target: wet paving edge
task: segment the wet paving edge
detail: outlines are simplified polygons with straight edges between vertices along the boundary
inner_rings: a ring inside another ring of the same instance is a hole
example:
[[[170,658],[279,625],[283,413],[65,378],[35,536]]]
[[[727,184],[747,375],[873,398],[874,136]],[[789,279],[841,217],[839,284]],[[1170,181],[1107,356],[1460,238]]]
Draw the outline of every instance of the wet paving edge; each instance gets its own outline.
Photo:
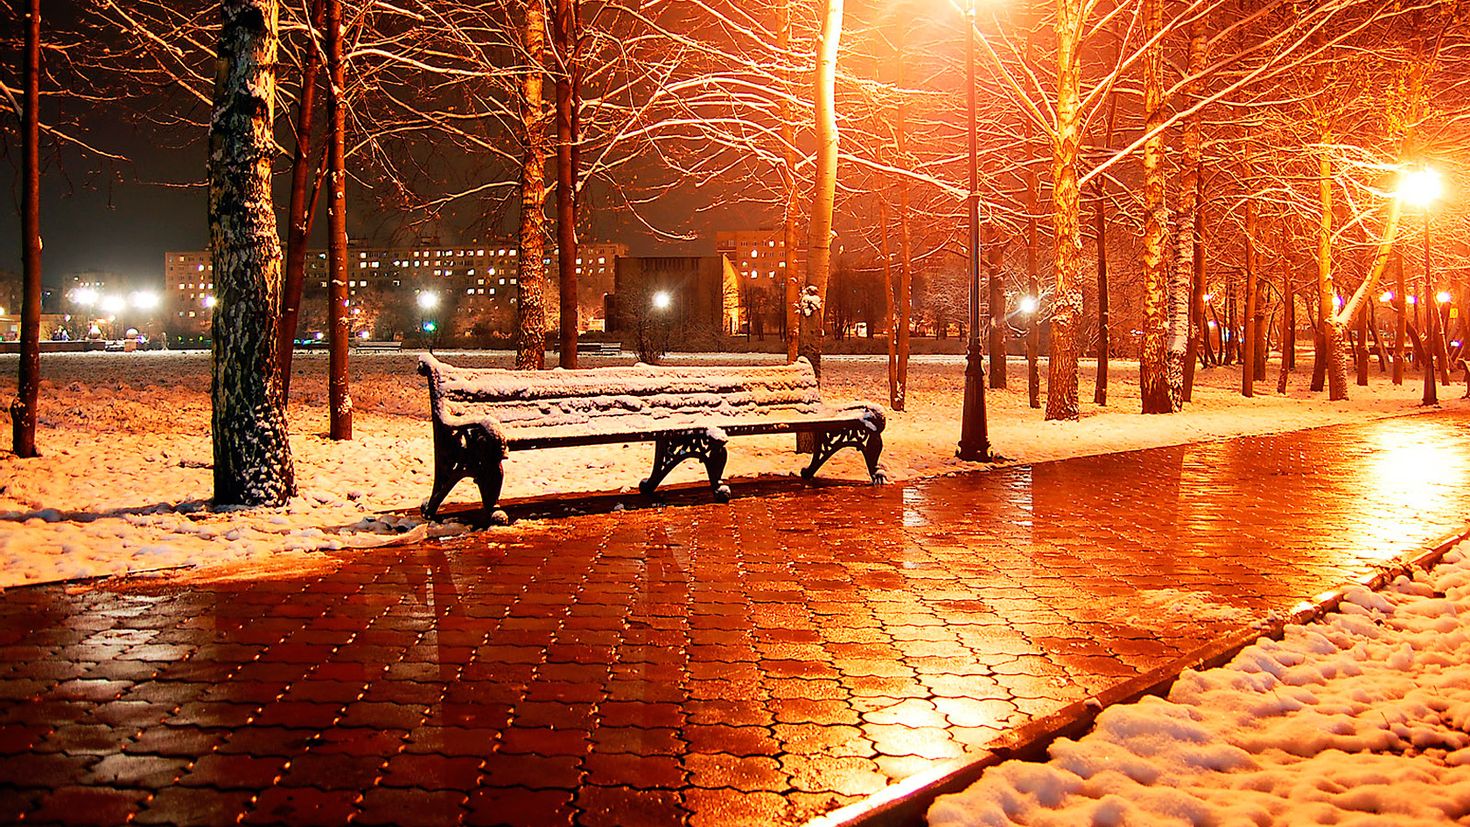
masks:
[[[1059,738],[1079,738],[1089,732],[1100,713],[1111,705],[1133,703],[1147,696],[1165,697],[1183,672],[1219,667],[1262,638],[1281,640],[1288,625],[1309,623],[1336,609],[1347,590],[1364,587],[1377,592],[1401,575],[1433,568],[1451,548],[1470,537],[1470,520],[1465,527],[1381,565],[1374,575],[1343,584],[1298,605],[1292,613],[1266,618],[1221,637],[1158,668],[1110,687],[1090,697],[1002,733],[984,754],[938,763],[933,769],[910,777],[860,801],[809,820],[804,827],[925,827],[927,810],[938,796],[960,792],[977,781],[986,769],[1009,760],[1044,761],[1050,745]]]

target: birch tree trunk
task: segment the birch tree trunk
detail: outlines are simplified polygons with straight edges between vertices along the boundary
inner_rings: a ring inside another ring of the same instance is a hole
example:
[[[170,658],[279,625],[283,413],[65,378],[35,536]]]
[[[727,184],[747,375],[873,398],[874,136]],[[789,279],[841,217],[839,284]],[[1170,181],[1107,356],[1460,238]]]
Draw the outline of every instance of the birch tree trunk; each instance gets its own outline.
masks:
[[[1196,112],[1185,120],[1182,132],[1183,143],[1180,163],[1184,172],[1180,185],[1180,201],[1177,219],[1179,230],[1176,236],[1175,279],[1184,278],[1189,285],[1189,305],[1186,317],[1186,346],[1182,366],[1182,402],[1191,402],[1194,376],[1199,352],[1206,348],[1205,291],[1201,224],[1202,158],[1201,147],[1201,112]],[[1189,42],[1186,74],[1195,79],[1205,68],[1206,42],[1203,18],[1197,17],[1189,23]],[[1184,86],[1185,107],[1193,106],[1199,100],[1200,80],[1192,79]]]
[[[546,111],[543,90],[544,78],[546,9],[544,0],[527,0],[522,35],[527,63],[526,71],[521,79],[520,112],[523,145],[520,186],[521,205],[518,237],[520,252],[517,262],[518,306],[515,368],[522,370],[539,370],[545,367],[547,271],[545,261],[546,218],[545,213],[547,136]]]
[[[308,243],[314,221],[318,193],[313,181],[312,146],[317,85],[320,64],[316,33],[324,24],[325,4],[322,0],[312,2],[310,45],[303,57],[301,88],[299,96],[288,217],[288,229],[281,311],[278,323],[277,346],[283,400],[289,400],[294,345],[299,326],[300,305],[303,294]]]
[[[346,105],[345,96],[346,73],[343,59],[342,0],[327,0],[327,56],[331,84],[330,107],[330,154],[329,261],[329,435],[332,440],[350,440],[352,436],[352,403],[349,390],[348,351],[350,328],[347,254],[345,140]]]
[[[1168,211],[1165,201],[1165,186],[1163,165],[1165,112],[1162,97],[1162,47],[1156,42],[1147,49],[1144,62],[1144,106],[1146,114],[1145,130],[1151,135],[1143,146],[1144,258],[1145,306],[1144,331],[1140,361],[1140,387],[1143,414],[1170,413],[1180,410],[1180,389],[1171,376],[1171,317],[1173,313],[1172,282],[1178,277],[1168,269],[1167,254]],[[1155,38],[1162,26],[1162,0],[1144,0],[1144,38]]]
[[[1058,0],[1056,29],[1058,54],[1056,126],[1053,148],[1053,206],[1055,225],[1055,290],[1051,320],[1051,348],[1048,376],[1048,391],[1045,420],[1075,420],[1079,418],[1078,387],[1078,329],[1082,307],[1080,284],[1081,256],[1081,196],[1078,180],[1080,145],[1080,56],[1083,9],[1079,0]]]
[[[1330,401],[1348,400],[1347,371],[1346,322],[1336,317],[1336,294],[1333,281],[1332,264],[1333,195],[1331,158],[1325,153],[1332,140],[1331,131],[1323,129],[1321,142],[1323,147],[1318,160],[1318,179],[1321,214],[1319,222],[1318,247],[1318,340],[1325,356],[1326,380]]]
[[[23,174],[21,251],[23,262],[23,290],[21,312],[21,351],[18,372],[17,394],[10,404],[12,423],[12,448],[18,458],[38,457],[35,436],[40,379],[40,310],[42,291],[40,216],[39,113],[41,0],[30,0],[25,13],[25,38],[24,97],[22,114]]]
[[[817,57],[814,88],[816,149],[814,190],[808,233],[807,285],[803,292],[800,326],[799,355],[808,359],[820,377],[823,327],[822,313],[830,270],[833,218],[837,173],[839,138],[835,109],[835,80],[838,51],[843,24],[844,0],[825,0],[824,11]]]
[[[276,144],[272,133],[278,36],[278,0],[223,0],[209,150],[209,221],[217,300],[213,315],[212,436],[214,459],[214,499],[216,504],[283,505],[295,491],[294,471],[277,369],[275,310],[279,301],[281,253],[270,189],[271,166]]]

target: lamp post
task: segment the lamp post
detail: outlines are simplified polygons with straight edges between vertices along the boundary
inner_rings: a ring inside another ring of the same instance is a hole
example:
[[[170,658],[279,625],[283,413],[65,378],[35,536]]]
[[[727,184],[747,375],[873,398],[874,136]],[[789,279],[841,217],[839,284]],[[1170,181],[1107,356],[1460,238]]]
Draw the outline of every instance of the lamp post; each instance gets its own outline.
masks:
[[[969,189],[968,197],[970,290],[969,295],[969,338],[967,353],[960,439],[956,456],[961,460],[987,462],[991,457],[986,414],[985,381],[979,329],[980,321],[980,266],[981,262],[978,157],[976,67],[976,0],[966,0],[966,71],[967,93]]]
[[[429,291],[420,291],[415,299],[420,311],[420,333],[425,336],[429,343],[429,349],[432,353],[432,340],[428,335],[436,332],[438,326],[434,322],[426,321],[426,314],[439,305],[439,297],[437,293]]]
[[[1427,329],[1422,344],[1424,355],[1424,380],[1422,405],[1438,405],[1437,390],[1434,373],[1434,354],[1439,345],[1439,316],[1431,283],[1430,260],[1430,207],[1443,193],[1443,184],[1440,174],[1432,167],[1426,165],[1403,174],[1399,184],[1398,197],[1408,204],[1422,209],[1424,222],[1424,248],[1423,299]]]

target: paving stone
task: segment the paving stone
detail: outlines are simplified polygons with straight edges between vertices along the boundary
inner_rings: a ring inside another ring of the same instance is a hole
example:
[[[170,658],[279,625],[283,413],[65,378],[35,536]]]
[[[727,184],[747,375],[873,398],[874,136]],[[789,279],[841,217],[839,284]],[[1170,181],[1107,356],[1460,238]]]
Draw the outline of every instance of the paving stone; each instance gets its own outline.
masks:
[[[27,819],[39,823],[55,823],[109,825],[121,824],[127,821],[130,815],[147,794],[143,790],[120,789],[100,785],[81,787],[62,787],[42,797],[38,806]]]
[[[435,792],[405,789],[375,788],[365,793],[360,804],[360,814],[354,823],[374,825],[393,825],[397,827],[437,827],[441,825],[458,823],[463,813],[468,796],[458,792]]]
[[[248,824],[287,824],[305,827],[330,827],[347,823],[356,813],[356,800],[360,794],[355,790],[325,790],[308,787],[272,787],[261,792],[242,822]]]

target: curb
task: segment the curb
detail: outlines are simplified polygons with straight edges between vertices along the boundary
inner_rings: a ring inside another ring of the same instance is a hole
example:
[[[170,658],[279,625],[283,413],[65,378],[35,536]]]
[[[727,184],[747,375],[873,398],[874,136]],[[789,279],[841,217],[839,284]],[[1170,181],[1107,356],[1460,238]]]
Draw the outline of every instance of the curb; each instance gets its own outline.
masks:
[[[908,778],[858,802],[811,819],[804,827],[924,827],[928,808],[938,796],[958,792],[976,782],[985,770],[1008,760],[1043,761],[1051,744],[1059,738],[1078,738],[1090,731],[1097,716],[1110,705],[1134,702],[1148,695],[1165,696],[1183,671],[1221,666],[1261,638],[1281,639],[1287,626],[1315,621],[1336,608],[1350,588],[1366,588],[1378,591],[1402,574],[1433,567],[1453,546],[1470,537],[1470,523],[1464,528],[1383,565],[1373,575],[1336,587],[1294,607],[1288,615],[1267,618],[1248,628],[1225,635],[1169,663],[1001,734],[987,751],[971,757],[942,762],[930,770]]]

